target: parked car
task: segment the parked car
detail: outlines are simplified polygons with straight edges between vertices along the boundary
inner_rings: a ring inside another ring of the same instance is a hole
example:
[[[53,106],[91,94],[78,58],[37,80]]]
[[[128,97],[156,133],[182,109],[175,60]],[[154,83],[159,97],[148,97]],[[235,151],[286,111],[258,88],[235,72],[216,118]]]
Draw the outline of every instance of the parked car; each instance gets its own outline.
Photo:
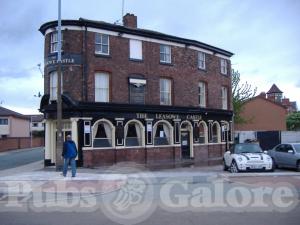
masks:
[[[287,143],[283,144],[280,144],[276,146],[271,150],[268,151],[268,153],[271,157],[276,167],[295,168],[299,173],[300,171],[300,143]]]
[[[233,173],[236,173],[240,171],[249,171],[254,170],[269,171],[273,171],[274,167],[273,168],[273,163],[271,157],[263,152],[263,151],[257,143],[244,143],[242,144],[234,144],[230,149],[230,150],[225,152],[224,155],[223,160],[224,170],[228,170]]]

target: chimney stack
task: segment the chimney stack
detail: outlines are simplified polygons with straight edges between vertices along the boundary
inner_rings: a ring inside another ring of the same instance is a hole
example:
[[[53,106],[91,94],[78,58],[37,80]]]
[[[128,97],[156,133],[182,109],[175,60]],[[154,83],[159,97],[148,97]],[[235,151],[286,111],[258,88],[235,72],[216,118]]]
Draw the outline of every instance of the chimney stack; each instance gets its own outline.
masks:
[[[123,23],[125,27],[136,29],[137,27],[137,16],[136,16],[133,14],[128,13],[124,16],[123,17]]]

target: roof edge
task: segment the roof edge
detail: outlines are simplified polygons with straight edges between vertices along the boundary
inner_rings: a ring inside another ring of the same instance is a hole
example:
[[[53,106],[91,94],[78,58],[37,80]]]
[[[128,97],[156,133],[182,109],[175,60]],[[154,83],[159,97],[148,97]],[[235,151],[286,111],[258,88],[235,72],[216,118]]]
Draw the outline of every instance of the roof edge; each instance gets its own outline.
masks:
[[[82,18],[79,18],[79,20],[62,20],[62,25],[68,25],[81,26],[106,29],[113,31],[126,33],[136,35],[147,37],[155,38],[167,41],[175,42],[183,44],[190,45],[206,49],[215,52],[213,53],[218,53],[228,57],[233,57],[234,53],[228,51],[205,43],[190,39],[183,38],[154,31],[150,30],[129,28],[122,26],[109,23],[101,21],[95,21]],[[46,30],[50,28],[56,27],[58,23],[56,19],[55,21],[50,21],[42,24],[39,30],[44,36],[46,31]]]

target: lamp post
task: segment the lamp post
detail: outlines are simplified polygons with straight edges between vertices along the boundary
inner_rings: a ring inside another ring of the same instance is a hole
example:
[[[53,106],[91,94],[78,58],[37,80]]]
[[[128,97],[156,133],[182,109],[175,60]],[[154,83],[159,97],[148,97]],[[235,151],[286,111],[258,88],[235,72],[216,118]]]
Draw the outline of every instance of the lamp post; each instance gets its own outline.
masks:
[[[56,170],[59,171],[62,169],[62,158],[61,158],[63,142],[62,129],[62,108],[61,89],[61,85],[62,87],[61,80],[61,30],[61,0],[58,0],[58,28],[57,32],[58,36],[58,41],[57,70],[57,135],[56,156]]]

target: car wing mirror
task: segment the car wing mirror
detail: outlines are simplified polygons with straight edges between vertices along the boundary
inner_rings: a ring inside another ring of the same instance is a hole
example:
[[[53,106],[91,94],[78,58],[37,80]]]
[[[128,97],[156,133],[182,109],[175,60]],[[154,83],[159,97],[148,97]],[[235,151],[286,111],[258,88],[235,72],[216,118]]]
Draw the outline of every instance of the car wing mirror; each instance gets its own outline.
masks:
[[[266,150],[263,151],[264,154],[268,154],[268,151]]]
[[[288,150],[288,153],[293,154],[295,152],[292,150]]]

